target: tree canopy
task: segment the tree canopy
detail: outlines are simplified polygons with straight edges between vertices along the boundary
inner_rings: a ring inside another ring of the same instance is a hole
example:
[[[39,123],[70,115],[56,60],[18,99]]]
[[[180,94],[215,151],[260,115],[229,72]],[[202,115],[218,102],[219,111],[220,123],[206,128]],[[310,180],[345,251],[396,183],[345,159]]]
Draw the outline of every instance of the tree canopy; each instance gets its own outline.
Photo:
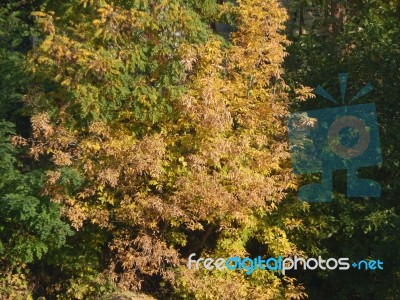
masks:
[[[397,299],[399,271],[397,226],[400,219],[396,201],[399,188],[398,118],[400,109],[397,99],[399,16],[397,1],[378,2],[367,0],[361,2],[294,1],[290,8],[275,0],[202,1],[184,0],[73,0],[69,1],[19,0],[0,4],[0,153],[2,175],[0,182],[0,275],[0,295],[5,299],[107,299],[115,291],[143,292],[162,299]],[[335,174],[335,197],[331,203],[310,203],[298,201],[297,192],[300,185],[308,180],[319,180],[317,175],[295,176],[291,166],[286,124],[287,113],[328,107],[311,92],[319,84],[332,91],[338,91],[336,73],[350,71],[349,94],[370,81],[375,91],[361,101],[377,103],[384,162],[382,166],[360,170],[363,175],[376,174],[383,189],[381,200],[363,198],[347,199],[345,194],[346,173]],[[326,271],[280,273],[257,270],[250,275],[239,271],[188,270],[187,259],[191,253],[204,257],[261,257],[319,256],[358,259],[378,258],[386,262],[384,272]],[[296,31],[296,19],[302,19],[306,7],[315,7],[326,13],[324,18],[316,20],[309,29]]]

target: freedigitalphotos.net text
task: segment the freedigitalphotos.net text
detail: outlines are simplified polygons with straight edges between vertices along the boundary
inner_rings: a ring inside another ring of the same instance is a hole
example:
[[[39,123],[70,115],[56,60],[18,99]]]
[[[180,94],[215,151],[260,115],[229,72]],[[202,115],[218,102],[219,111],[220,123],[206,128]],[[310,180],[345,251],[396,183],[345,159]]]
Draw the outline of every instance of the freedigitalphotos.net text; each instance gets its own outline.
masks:
[[[383,270],[383,262],[379,260],[361,260],[357,262],[350,263],[350,259],[344,257],[336,259],[336,258],[323,259],[320,255],[318,258],[305,258],[295,256],[291,258],[283,258],[280,256],[277,258],[272,257],[267,259],[263,259],[259,256],[253,259],[247,257],[245,258],[241,258],[237,256],[231,257],[227,259],[223,258],[214,259],[209,257],[194,259],[197,253],[192,253],[188,259],[188,268],[199,270],[200,266],[208,270],[224,270],[225,268],[229,270],[244,270],[248,276],[254,271],[258,269],[272,271],[281,271],[283,275],[290,270],[314,270],[318,269],[325,270],[348,270],[352,267],[358,270]]]

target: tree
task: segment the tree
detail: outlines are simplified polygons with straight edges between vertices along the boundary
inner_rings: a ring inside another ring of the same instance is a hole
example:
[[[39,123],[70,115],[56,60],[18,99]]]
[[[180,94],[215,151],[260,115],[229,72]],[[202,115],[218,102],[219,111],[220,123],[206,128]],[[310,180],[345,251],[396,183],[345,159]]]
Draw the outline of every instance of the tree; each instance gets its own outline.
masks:
[[[285,79],[289,85],[298,82],[315,87],[320,84],[334,94],[339,95],[337,72],[349,72],[348,95],[354,95],[360,87],[369,81],[374,87],[374,92],[359,100],[357,104],[374,102],[377,108],[383,159],[383,167],[360,169],[360,176],[367,178],[374,178],[382,185],[382,195],[380,199],[366,199],[362,198],[348,199],[344,197],[346,174],[342,172],[335,175],[334,181],[337,193],[333,203],[313,205],[307,213],[306,229],[318,225],[319,231],[314,237],[305,230],[304,237],[313,237],[304,244],[306,253],[336,257],[346,256],[354,260],[365,259],[380,259],[385,262],[384,272],[343,273],[323,272],[315,274],[299,274],[298,279],[304,283],[311,299],[395,299],[399,297],[398,278],[400,262],[397,257],[398,233],[395,229],[399,223],[399,207],[397,201],[399,191],[398,174],[399,154],[398,149],[399,141],[398,137],[399,123],[398,79],[399,35],[399,1],[377,2],[373,1],[347,2],[341,31],[323,36],[312,34],[293,39],[294,43],[288,50],[291,54],[286,63],[287,71]],[[305,102],[292,104],[292,110],[305,110],[325,108],[329,105],[324,100],[316,99]],[[320,31],[322,24],[315,24]],[[328,28],[322,28],[326,33]]]
[[[34,262],[41,262],[45,256],[63,246],[68,236],[72,234],[69,226],[61,218],[59,206],[49,201],[49,198],[42,196],[40,191],[43,187],[44,175],[40,168],[33,169],[31,164],[27,163],[22,151],[18,151],[11,145],[11,136],[15,134],[15,126],[21,134],[27,135],[27,118],[23,116],[21,108],[22,99],[29,77],[24,67],[26,54],[30,46],[30,37],[33,33],[30,29],[26,11],[21,10],[22,3],[18,1],[6,4],[0,8],[0,75],[1,79],[0,92],[0,169],[1,173],[0,184],[0,252],[1,256],[0,265],[0,292],[2,299],[32,299],[32,291],[35,287],[35,279],[28,265]]]
[[[23,141],[31,144],[30,154],[42,163],[53,162],[48,168],[45,192],[61,209],[77,232],[95,233],[97,244],[92,245],[85,239],[88,249],[102,249],[91,271],[108,272],[108,276],[120,288],[134,290],[150,290],[163,297],[207,299],[299,299],[305,296],[301,287],[290,277],[270,272],[255,271],[250,277],[238,272],[195,272],[186,268],[186,257],[192,252],[219,257],[252,255],[260,248],[263,256],[292,255],[300,252],[288,237],[289,232],[301,226],[302,221],[295,217],[297,211],[306,209],[307,205],[292,201],[282,202],[288,190],[297,186],[290,169],[284,122],[288,101],[287,88],[282,78],[285,48],[289,44],[283,33],[286,13],[275,0],[237,1],[237,5],[207,1],[201,4],[196,1],[101,1],[84,0],[70,2],[44,1],[41,10],[33,13],[41,30],[39,41],[29,55],[29,68],[34,78],[24,99],[31,112],[33,132],[31,138]],[[99,292],[88,287],[95,282],[86,280],[84,272],[74,275],[73,285],[65,286],[67,297],[84,298]],[[210,25],[219,20],[231,23],[236,29],[228,42],[211,30]],[[286,213],[277,214],[278,206]],[[81,283],[87,287],[74,288]],[[306,88],[301,93],[310,93]]]
[[[16,150],[11,146],[10,135],[14,133],[12,123],[2,121],[0,125],[0,159],[1,165],[0,196],[0,208],[2,212],[0,219],[0,244],[1,264],[0,273],[2,278],[0,282],[0,293],[4,299],[31,299],[32,279],[28,280],[29,272],[26,264],[39,260],[48,252],[59,248],[65,244],[67,237],[73,233],[67,224],[61,220],[60,211],[58,205],[49,201],[45,198],[38,198],[42,184],[43,176],[37,171],[21,174],[17,168],[19,163],[16,157]]]

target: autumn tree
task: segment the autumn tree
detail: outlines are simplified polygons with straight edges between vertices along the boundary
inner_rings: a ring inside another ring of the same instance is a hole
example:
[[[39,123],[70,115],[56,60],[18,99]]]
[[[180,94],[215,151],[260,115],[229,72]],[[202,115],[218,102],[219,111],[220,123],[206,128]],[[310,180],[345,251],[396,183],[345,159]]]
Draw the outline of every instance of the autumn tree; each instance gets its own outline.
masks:
[[[30,156],[47,169],[43,193],[58,205],[76,232],[68,247],[53,257],[47,268],[53,269],[54,278],[44,282],[48,294],[80,299],[104,294],[109,284],[120,289],[150,291],[157,296],[187,299],[299,299],[305,296],[303,289],[294,279],[276,272],[255,271],[252,275],[228,271],[214,272],[187,270],[186,257],[194,251],[198,256],[227,257],[238,255],[286,256],[303,254],[288,236],[303,226],[296,214],[307,209],[309,205],[291,200],[282,201],[297,184],[291,172],[284,122],[288,104],[287,87],[282,77],[284,71],[282,67],[288,42],[283,33],[287,13],[276,0],[247,0],[221,4],[214,1],[113,1],[81,0],[72,2],[44,1],[32,14],[40,31],[27,58],[28,74],[32,77],[23,101],[31,115],[32,133],[30,137],[14,139],[16,145],[30,144]],[[234,31],[228,40],[214,32],[210,25],[219,22],[230,22]],[[307,95],[310,90],[302,88],[298,93]]]

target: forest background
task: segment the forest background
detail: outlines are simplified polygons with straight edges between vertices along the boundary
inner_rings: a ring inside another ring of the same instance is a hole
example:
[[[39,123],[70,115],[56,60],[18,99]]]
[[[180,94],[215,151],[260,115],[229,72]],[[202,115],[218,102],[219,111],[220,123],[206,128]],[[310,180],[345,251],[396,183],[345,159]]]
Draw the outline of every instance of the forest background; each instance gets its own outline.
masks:
[[[145,293],[157,299],[375,299],[400,299],[399,227],[400,161],[400,2],[396,0],[329,1],[323,0],[278,1],[274,0],[203,1],[187,0],[67,0],[17,0],[1,1],[0,9],[0,294],[3,299],[108,299],[113,293],[127,291]],[[382,185],[382,196],[378,198],[346,198],[346,171],[334,173],[334,200],[329,203],[310,203],[297,201],[297,190],[305,182],[318,181],[318,175],[294,176],[291,166],[285,120],[288,113],[335,106],[313,94],[313,88],[320,84],[335,96],[339,95],[337,76],[338,72],[349,72],[348,94],[354,94],[369,81],[375,89],[357,103],[376,103],[383,158],[383,165],[360,170],[360,175],[377,180]],[[256,271],[251,274],[187,269],[187,256],[194,252],[203,257],[264,256],[348,257],[352,259],[379,259],[384,262],[384,271],[295,271],[287,273]]]

